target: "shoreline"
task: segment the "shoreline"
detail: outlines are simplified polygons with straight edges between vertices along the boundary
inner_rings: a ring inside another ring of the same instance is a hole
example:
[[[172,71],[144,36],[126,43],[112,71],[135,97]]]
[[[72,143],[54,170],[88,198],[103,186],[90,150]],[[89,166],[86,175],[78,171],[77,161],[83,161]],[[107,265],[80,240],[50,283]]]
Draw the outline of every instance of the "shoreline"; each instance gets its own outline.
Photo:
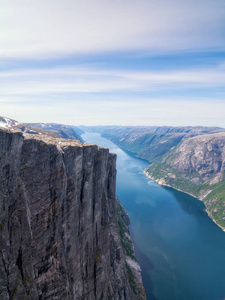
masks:
[[[167,184],[163,184],[158,182],[152,177],[144,170],[144,174],[149,178],[158,184],[162,186],[164,186],[169,187],[181,192],[191,196],[197,199],[198,199],[198,200],[203,202],[203,201],[199,199],[194,195],[190,193],[188,193],[180,189],[179,189]]]
[[[151,176],[150,175],[146,170],[147,168],[144,170],[144,174],[149,178],[158,184],[162,186],[164,186],[169,187],[186,194],[191,196],[204,203],[204,204],[206,208],[206,210],[205,210],[208,215],[213,222],[225,232],[225,227],[223,227],[217,223],[213,217],[212,217],[208,211],[206,206],[203,200],[200,199],[190,193],[184,191],[180,189],[179,189],[167,184],[163,184],[158,182]]]

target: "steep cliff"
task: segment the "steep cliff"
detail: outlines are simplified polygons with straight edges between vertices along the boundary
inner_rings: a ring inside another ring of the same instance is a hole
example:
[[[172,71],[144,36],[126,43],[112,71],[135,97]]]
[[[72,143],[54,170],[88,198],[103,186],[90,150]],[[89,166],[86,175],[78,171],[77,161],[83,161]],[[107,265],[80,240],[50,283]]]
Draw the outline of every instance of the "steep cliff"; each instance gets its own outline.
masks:
[[[225,133],[225,129],[214,127],[119,127],[110,127],[93,127],[92,130],[101,132],[103,136],[111,140],[122,148],[132,152],[140,157],[148,160],[152,163],[145,171],[146,175],[160,184],[170,186],[192,195],[205,203],[207,212],[212,219],[225,231]]]
[[[20,132],[12,132],[2,129],[0,133],[0,279],[0,300],[13,299],[65,299],[85,299],[90,300],[99,299],[145,299],[139,269],[131,266],[138,263],[126,253],[122,246],[117,214],[115,188],[116,180],[115,155],[109,153],[107,149],[100,148],[94,145],[84,145],[77,141],[59,139],[38,135],[24,135]],[[136,281],[132,287],[132,280]]]
[[[208,213],[213,220],[225,230],[225,178],[224,174],[225,170],[225,132],[203,135],[202,135],[186,139],[176,147],[172,148],[161,160],[160,162],[152,164],[149,168],[146,169],[146,174],[151,178],[161,184],[171,186],[188,193],[204,201]]]
[[[100,126],[98,127],[92,127],[92,131],[93,130],[100,132],[105,137],[111,140],[120,147],[133,153],[138,156],[147,160],[151,163],[159,161],[163,155],[167,153],[171,148],[178,145],[182,141],[188,138],[204,134],[210,134],[220,132],[225,132],[225,129],[214,127],[169,127],[167,126],[157,127],[151,126],[153,127],[122,127],[116,126],[112,127],[106,127]]]

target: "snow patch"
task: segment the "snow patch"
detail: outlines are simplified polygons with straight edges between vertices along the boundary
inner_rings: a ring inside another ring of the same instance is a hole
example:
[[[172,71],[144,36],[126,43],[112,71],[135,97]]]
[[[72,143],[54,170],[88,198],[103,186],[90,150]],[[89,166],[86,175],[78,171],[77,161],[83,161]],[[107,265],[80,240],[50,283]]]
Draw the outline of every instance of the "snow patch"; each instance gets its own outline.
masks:
[[[8,124],[4,122],[1,122],[0,120],[0,126],[4,128],[7,128],[8,126]]]
[[[18,122],[5,117],[0,117],[0,127],[7,128],[7,129],[11,129],[15,126],[19,125],[20,123]]]

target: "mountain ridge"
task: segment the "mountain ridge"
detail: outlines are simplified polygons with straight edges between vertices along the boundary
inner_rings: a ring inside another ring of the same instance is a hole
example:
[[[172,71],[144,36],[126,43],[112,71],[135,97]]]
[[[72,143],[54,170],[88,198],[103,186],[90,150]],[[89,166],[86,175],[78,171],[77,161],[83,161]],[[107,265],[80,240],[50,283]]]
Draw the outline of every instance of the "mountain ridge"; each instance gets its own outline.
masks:
[[[224,173],[225,165],[225,129],[216,127],[177,127],[164,127],[160,128],[156,127],[117,127],[111,128],[106,127],[101,129],[101,134],[122,148],[131,152],[141,158],[147,159],[152,164],[145,170],[145,174],[153,180],[162,185],[169,186],[189,194],[203,201],[206,206],[206,211],[216,224],[225,230],[225,177]],[[97,127],[92,130],[98,130]]]

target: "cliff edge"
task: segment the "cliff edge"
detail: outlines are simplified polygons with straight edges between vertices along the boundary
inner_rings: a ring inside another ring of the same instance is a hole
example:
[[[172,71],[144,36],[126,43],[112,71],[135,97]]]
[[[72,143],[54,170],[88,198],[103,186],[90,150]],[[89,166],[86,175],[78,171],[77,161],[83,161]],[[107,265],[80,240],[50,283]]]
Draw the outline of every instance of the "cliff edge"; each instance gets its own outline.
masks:
[[[115,192],[116,180],[116,156],[105,149],[92,145],[84,145],[74,140],[66,140],[40,135],[28,135],[3,129],[0,132],[0,281],[0,299],[4,300],[21,299],[65,299],[89,300],[98,299],[145,299],[140,273],[134,258],[126,257],[118,224],[118,209]],[[128,264],[129,258],[135,263],[136,267],[132,268]],[[131,281],[135,281],[132,287]]]
[[[169,186],[187,193],[203,201],[206,207],[206,211],[213,221],[225,231],[225,129],[216,127],[127,127],[109,126],[107,127],[90,127],[94,131],[101,132],[103,136],[109,139],[115,143],[120,147],[131,152],[140,157],[148,160],[152,164],[145,170],[145,174],[159,184]]]

